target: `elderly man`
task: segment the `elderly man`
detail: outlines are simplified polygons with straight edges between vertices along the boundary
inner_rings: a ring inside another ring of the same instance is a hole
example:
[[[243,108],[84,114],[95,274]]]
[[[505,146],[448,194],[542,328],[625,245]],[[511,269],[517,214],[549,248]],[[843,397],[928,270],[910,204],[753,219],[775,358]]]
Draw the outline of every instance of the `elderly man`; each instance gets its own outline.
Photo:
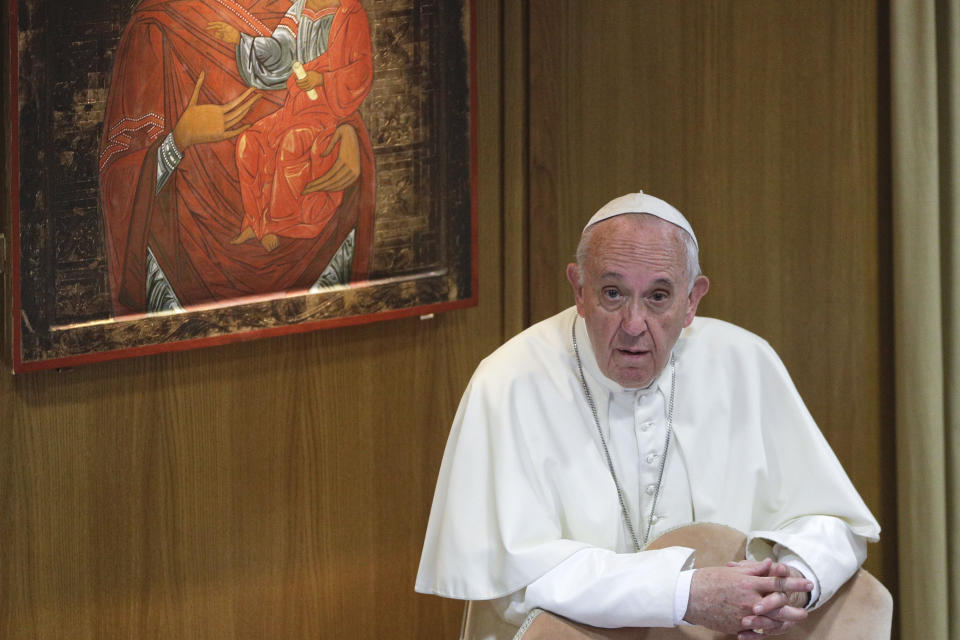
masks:
[[[779,358],[764,340],[731,324],[694,315],[710,283],[699,271],[697,240],[687,220],[670,204],[640,192],[615,199],[599,210],[585,226],[575,262],[566,268],[577,305],[516,335],[479,365],[461,401],[442,462],[416,585],[417,591],[468,600],[490,600],[505,620],[517,625],[535,607],[587,624],[603,627],[664,627],[695,623],[744,638],[783,632],[806,619],[806,610],[822,605],[853,575],[866,557],[866,542],[878,540],[879,528],[812,420]],[[657,535],[694,521],[724,524],[747,533],[747,561],[734,566],[692,569],[694,550],[682,547],[642,550]]]

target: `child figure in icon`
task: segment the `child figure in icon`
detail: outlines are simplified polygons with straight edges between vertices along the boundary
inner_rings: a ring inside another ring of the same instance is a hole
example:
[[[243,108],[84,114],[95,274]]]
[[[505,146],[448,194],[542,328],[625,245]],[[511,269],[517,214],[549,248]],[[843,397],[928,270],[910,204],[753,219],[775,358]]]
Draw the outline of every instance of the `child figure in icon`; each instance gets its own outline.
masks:
[[[273,251],[283,237],[306,238],[317,237],[335,214],[345,192],[314,189],[312,183],[331,169],[339,153],[338,126],[358,110],[372,86],[373,66],[369,21],[359,0],[296,0],[269,37],[251,36],[226,23],[212,21],[206,29],[216,38],[236,46],[238,71],[246,85],[265,90],[287,90],[283,107],[255,123],[238,138],[236,155],[244,212],[242,223],[233,245],[258,240],[266,251]]]

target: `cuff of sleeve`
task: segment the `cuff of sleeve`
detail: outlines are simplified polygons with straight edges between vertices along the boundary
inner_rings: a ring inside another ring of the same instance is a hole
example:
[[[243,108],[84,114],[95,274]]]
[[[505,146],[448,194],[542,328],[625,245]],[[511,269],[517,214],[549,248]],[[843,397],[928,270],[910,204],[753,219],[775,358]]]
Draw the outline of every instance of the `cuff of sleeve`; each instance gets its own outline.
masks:
[[[676,586],[674,602],[674,625],[679,626],[693,626],[684,620],[688,608],[692,578],[695,571],[694,569],[680,571]]]
[[[810,609],[814,608],[819,599],[821,590],[819,581],[812,569],[797,555],[787,548],[780,544],[776,544],[773,549],[776,557],[779,562],[795,569],[801,573],[804,577],[812,582],[813,586],[806,609]]]
[[[680,573],[693,567],[694,550],[682,547],[670,547],[665,549],[636,553],[617,554],[605,549],[591,548],[581,549],[526,587],[523,605],[526,610],[537,607],[584,624],[606,628],[635,627],[675,627],[675,586]]]
[[[804,516],[788,523],[774,531],[752,531],[747,537],[747,558],[759,560],[765,557],[774,556],[773,547],[778,544],[787,552],[800,557],[810,570],[807,578],[819,585],[819,596],[809,608],[813,609],[823,606],[856,571],[866,556],[866,539],[854,533],[844,521],[830,516]]]
[[[183,154],[176,146],[173,134],[171,131],[164,139],[158,147],[157,158],[157,169],[156,192],[159,193],[183,158]]]

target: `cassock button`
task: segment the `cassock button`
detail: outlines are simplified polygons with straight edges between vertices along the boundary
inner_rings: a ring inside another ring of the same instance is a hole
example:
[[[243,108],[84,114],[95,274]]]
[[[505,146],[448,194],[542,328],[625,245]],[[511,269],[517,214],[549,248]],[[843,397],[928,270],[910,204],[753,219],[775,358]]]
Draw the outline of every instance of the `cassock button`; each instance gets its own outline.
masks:
[[[651,484],[647,486],[645,490],[647,495],[652,496],[656,491],[656,486],[655,484]]]
[[[640,427],[641,431],[646,432],[647,432],[653,427],[653,423],[648,421],[648,422],[643,423]]]
[[[654,464],[658,457],[659,456],[655,453],[650,453],[646,458],[646,462],[649,464]]]

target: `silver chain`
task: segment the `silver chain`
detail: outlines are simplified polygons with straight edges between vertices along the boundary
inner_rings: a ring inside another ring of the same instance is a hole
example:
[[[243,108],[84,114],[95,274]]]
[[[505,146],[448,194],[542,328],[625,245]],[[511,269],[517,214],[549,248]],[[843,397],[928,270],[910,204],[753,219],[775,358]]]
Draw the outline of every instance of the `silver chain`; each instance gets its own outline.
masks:
[[[601,427],[595,402],[584,375],[583,369],[576,336],[576,316],[571,331],[573,347],[577,363],[580,380],[587,403],[593,416],[608,468],[616,488],[623,519],[633,542],[635,551],[641,551],[648,542],[654,519],[664,473],[666,460],[672,436],[672,428],[676,379],[675,355],[671,353],[670,363],[671,367],[671,385],[666,422],[666,435],[663,453],[660,460],[658,478],[642,546],[635,532],[626,504],[623,492],[615,471],[606,440]]]

